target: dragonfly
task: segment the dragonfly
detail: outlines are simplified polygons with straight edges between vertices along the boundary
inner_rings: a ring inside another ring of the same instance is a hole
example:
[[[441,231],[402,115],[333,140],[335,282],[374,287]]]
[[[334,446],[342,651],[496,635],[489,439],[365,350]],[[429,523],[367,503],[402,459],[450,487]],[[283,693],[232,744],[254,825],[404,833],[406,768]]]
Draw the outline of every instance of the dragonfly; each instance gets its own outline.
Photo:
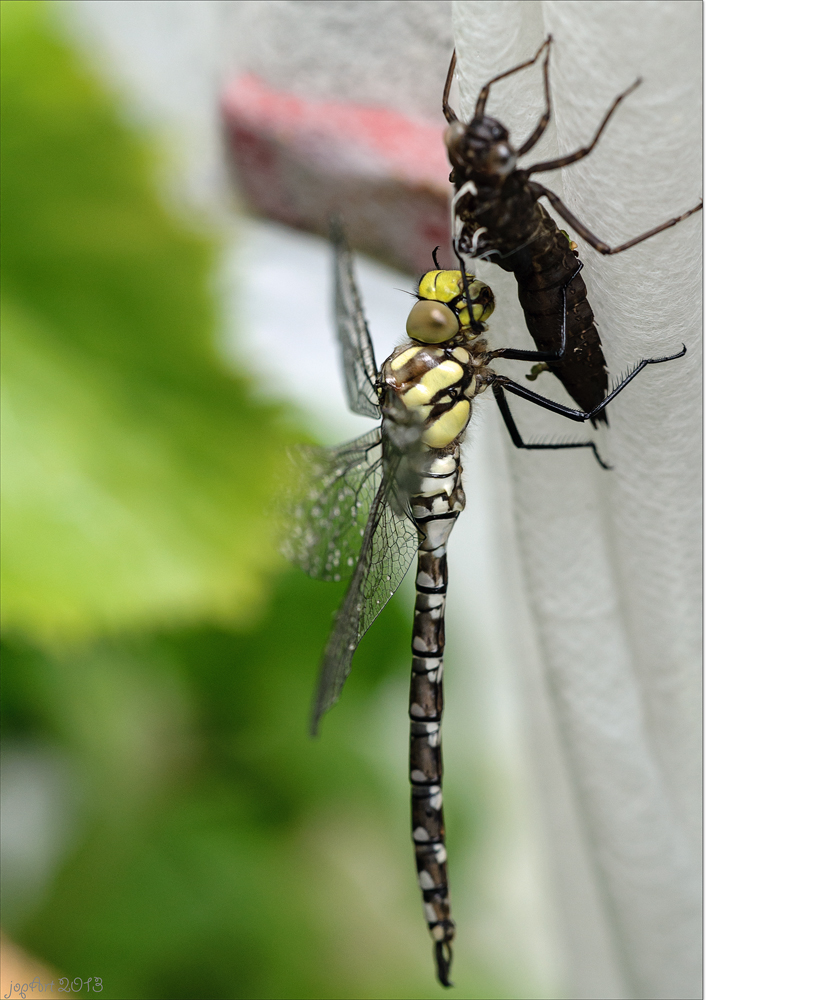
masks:
[[[592,410],[608,393],[608,374],[599,335],[581,272],[577,246],[540,204],[545,197],[563,220],[601,255],[618,254],[674,226],[702,209],[703,203],[613,248],[594,235],[564,204],[556,194],[531,176],[571,165],[591,154],[616,109],[642,82],[639,78],[614,100],[589,143],[570,154],[521,168],[517,160],[533,149],[543,135],[551,117],[549,63],[553,40],[550,34],[532,58],[492,78],[481,88],[470,123],[460,121],[448,102],[456,64],[456,51],[452,57],[443,93],[442,110],[448,123],[445,138],[452,170],[455,247],[460,254],[490,261],[516,276],[518,296],[536,351],[506,350],[504,358],[536,362],[527,376],[531,381],[544,371],[552,371],[581,409]],[[485,112],[492,85],[534,64],[546,48],[543,64],[544,112],[530,135],[515,149],[505,126]],[[599,411],[591,422],[607,422],[606,411]]]
[[[300,452],[301,480],[284,554],[316,579],[350,581],[323,656],[312,712],[311,733],[316,736],[322,715],[338,701],[359,642],[400,585],[413,561],[417,559],[409,693],[411,818],[416,869],[439,982],[449,987],[455,925],[451,915],[442,796],[442,746],[444,623],[448,580],[447,545],[454,523],[465,507],[461,447],[476,397],[491,388],[514,445],[527,449],[589,448],[603,467],[607,468],[592,441],[524,442],[507,403],[506,392],[579,422],[593,419],[647,366],[677,359],[686,352],[642,361],[591,411],[573,409],[539,395],[489,367],[495,357],[506,356],[501,349],[491,350],[484,335],[496,304],[490,287],[464,270],[440,270],[433,251],[434,269],[421,276],[406,324],[406,337],[378,369],[354,273],[352,254],[339,223],[331,231],[334,250],[334,308],[347,398],[351,411],[379,422],[375,428],[357,439],[334,448],[307,448]]]

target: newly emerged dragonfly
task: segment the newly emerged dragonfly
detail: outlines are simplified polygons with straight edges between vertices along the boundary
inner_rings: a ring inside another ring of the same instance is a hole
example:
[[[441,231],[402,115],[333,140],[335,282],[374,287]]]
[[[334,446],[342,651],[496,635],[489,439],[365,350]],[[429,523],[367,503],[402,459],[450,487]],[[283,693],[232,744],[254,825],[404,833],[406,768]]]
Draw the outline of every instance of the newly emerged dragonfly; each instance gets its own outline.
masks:
[[[397,589],[416,554],[417,564],[409,708],[412,829],[417,871],[440,983],[448,987],[455,927],[450,910],[442,801],[442,765],[440,731],[443,703],[444,614],[447,588],[446,546],[452,527],[465,505],[460,449],[476,396],[491,388],[515,446],[530,449],[590,448],[603,465],[592,441],[551,444],[522,441],[508,405],[505,391],[579,422],[594,418],[646,365],[672,360],[684,355],[644,360],[591,411],[575,410],[545,398],[491,370],[490,361],[506,352],[490,349],[482,335],[495,306],[491,288],[463,271],[431,270],[420,279],[416,301],[405,324],[409,340],[400,344],[378,371],[353,271],[350,251],[339,228],[334,228],[335,313],[350,409],[380,422],[378,427],[352,442],[332,449],[307,449],[302,452],[304,483],[294,513],[287,555],[312,576],[327,580],[351,580],[325,651],[313,709],[312,732],[316,734],[321,717],[338,699],[360,640]]]
[[[481,88],[470,123],[461,123],[448,102],[456,63],[456,52],[452,57],[443,94],[443,112],[449,124],[445,137],[454,187],[455,245],[460,254],[491,261],[516,276],[518,296],[536,351],[506,350],[504,358],[537,362],[527,377],[532,380],[545,369],[552,372],[582,409],[593,410],[608,393],[608,375],[601,343],[583,279],[576,246],[565,231],[559,229],[538,199],[545,197],[567,224],[602,255],[620,253],[684,220],[701,209],[703,203],[618,246],[609,247],[578,220],[553,191],[531,179],[533,175],[568,166],[591,153],[616,108],[641,82],[640,78],[613,101],[590,143],[569,154],[520,169],[518,159],[533,148],[547,129],[551,113],[548,69],[552,40],[550,35],[532,58],[492,78]],[[546,48],[543,71],[545,109],[531,134],[517,149],[512,146],[507,128],[485,112],[491,85],[533,64]],[[592,421],[607,421],[603,410]]]

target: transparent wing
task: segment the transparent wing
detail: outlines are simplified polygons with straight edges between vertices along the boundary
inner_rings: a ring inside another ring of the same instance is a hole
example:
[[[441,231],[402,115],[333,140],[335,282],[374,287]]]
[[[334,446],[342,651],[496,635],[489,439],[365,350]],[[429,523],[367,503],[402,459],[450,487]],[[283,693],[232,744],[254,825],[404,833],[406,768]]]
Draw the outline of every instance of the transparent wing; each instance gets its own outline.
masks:
[[[312,733],[316,734],[321,717],[338,699],[344,683],[350,671],[352,659],[360,640],[393,595],[408,570],[418,546],[416,527],[408,515],[394,510],[392,477],[387,476],[382,479],[371,507],[365,528],[359,558],[342,605],[336,616],[334,627],[325,652],[315,698],[312,720]]]
[[[341,345],[347,398],[352,411],[363,416],[379,418],[380,411],[375,384],[378,373],[371,340],[354,276],[350,251],[340,224],[335,220],[332,226],[332,240],[335,251],[335,311],[337,334]]]
[[[294,458],[297,469],[296,484],[288,513],[289,531],[283,547],[284,555],[314,578],[331,581],[351,578],[358,560],[371,507],[382,477],[381,427],[377,427],[362,437],[335,448],[300,448]]]

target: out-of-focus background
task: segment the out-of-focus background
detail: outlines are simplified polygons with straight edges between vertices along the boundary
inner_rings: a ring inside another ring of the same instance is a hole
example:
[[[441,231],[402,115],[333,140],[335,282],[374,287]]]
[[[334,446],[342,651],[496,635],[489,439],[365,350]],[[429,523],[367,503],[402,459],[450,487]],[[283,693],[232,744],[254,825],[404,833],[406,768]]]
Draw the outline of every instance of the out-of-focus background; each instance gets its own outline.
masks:
[[[3,229],[3,922],[5,934],[3,982],[66,977],[82,992],[112,997],[429,997],[439,995],[415,880],[409,830],[406,749],[410,597],[392,601],[361,646],[341,705],[327,717],[318,742],[306,735],[315,672],[343,587],[309,580],[278,556],[287,448],[303,440],[336,443],[369,428],[345,409],[330,313],[330,253],[321,237],[249,218],[227,161],[219,98],[240,73],[273,67],[265,83],[310,99],[380,104],[441,135],[438,105],[452,42],[449,3],[280,3],[140,2],[2,3]],[[451,574],[463,597],[451,603],[446,807],[455,914],[459,927],[453,993],[474,997],[544,996],[558,991],[559,958],[539,891],[541,861],[528,814],[508,683],[495,670],[497,636],[467,607],[467,593],[486,588],[485,500],[479,501],[480,452],[469,463],[470,506]],[[415,277],[362,258],[357,269],[379,360],[400,339]],[[387,101],[372,92],[383,77],[390,81]]]
[[[305,732],[316,668],[343,588],[308,580],[278,556],[288,449],[302,441],[335,444],[370,428],[346,409],[330,311],[330,249],[321,235],[329,209],[342,209],[358,256],[358,276],[379,361],[402,335],[414,280],[445,233],[448,192],[439,100],[455,36],[461,64],[453,105],[469,108],[483,79],[527,57],[552,30],[554,119],[536,154],[561,155],[585,141],[614,95],[641,73],[647,81],[618,113],[596,154],[549,182],[603,238],[623,240],[694,204],[699,196],[700,4],[260,1],[251,0],[3,0],[3,875],[4,963],[111,997],[437,997],[410,847],[406,754],[410,593],[398,593],[361,645],[350,681],[315,742]],[[699,990],[699,216],[629,253],[604,261],[582,247],[587,282],[613,375],[641,356],[689,345],[683,365],[649,370],[618,402],[598,440],[616,472],[602,475],[583,452],[511,455],[489,401],[476,413],[464,455],[468,507],[451,539],[446,664],[446,813],[457,942],[452,995],[475,997],[697,997]],[[495,88],[490,110],[521,135],[541,113],[539,70]],[[480,269],[500,297],[492,334],[524,347],[512,278]],[[531,435],[564,436],[562,421],[536,412],[519,415]]]

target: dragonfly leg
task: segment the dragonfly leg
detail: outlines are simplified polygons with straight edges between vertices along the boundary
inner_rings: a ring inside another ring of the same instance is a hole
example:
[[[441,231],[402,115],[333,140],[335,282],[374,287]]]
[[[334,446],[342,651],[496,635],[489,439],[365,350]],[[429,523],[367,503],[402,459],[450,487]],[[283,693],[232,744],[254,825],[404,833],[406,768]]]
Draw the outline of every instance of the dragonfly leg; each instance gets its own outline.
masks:
[[[547,127],[550,119],[551,108],[548,71],[551,48],[552,36],[550,35],[544,43],[547,47],[547,53],[543,63],[543,76],[545,100],[545,110],[532,133],[516,152],[516,155],[520,157],[533,148],[543,134]]]
[[[474,110],[473,121],[483,117],[488,96],[492,85],[497,82],[521,70],[534,64],[546,46],[549,54],[549,47],[552,41],[552,35],[549,35],[542,44],[531,59],[521,63],[510,69],[499,74],[487,82],[480,91]]]
[[[505,390],[534,404],[578,422],[590,420],[606,407],[647,365],[672,361],[686,354],[685,344],[681,351],[674,355],[661,358],[644,359],[592,410],[584,411],[568,407],[542,396],[502,375],[496,375],[491,384],[494,394],[501,409],[503,395]]]
[[[543,132],[549,119],[549,92],[547,64],[549,59],[549,47],[553,39],[550,34],[532,58],[502,73],[488,81],[481,90],[474,111],[473,120],[482,118],[491,86],[498,81],[531,65],[536,61],[544,48],[548,47],[548,53],[544,64],[545,90],[547,101],[546,120],[539,124],[531,137],[518,152],[519,155],[531,148]],[[449,99],[457,57],[454,49],[449,67],[443,94],[443,114],[449,124],[459,120],[449,103]]]
[[[450,124],[459,120],[449,103],[450,92],[457,59],[455,48],[454,50],[451,59],[443,92],[442,108],[445,119]]]
[[[533,173],[549,171],[571,164],[585,157],[593,150],[612,115],[620,103],[639,86],[642,81],[639,77],[627,90],[618,95],[612,104],[597,130],[595,135],[589,144],[568,155],[552,160],[543,162],[524,168],[523,172],[529,177]],[[518,150],[520,154],[524,150]]]
[[[703,208],[702,200],[693,208],[676,217],[672,218],[660,225],[616,247],[611,247],[596,236],[568,210],[561,200],[555,193],[539,184],[535,184],[539,197],[544,196],[549,200],[553,207],[569,226],[573,229],[597,251],[605,255],[617,254],[677,224]]]
[[[613,468],[605,463],[601,457],[593,441],[560,443],[530,443],[523,441],[512,414],[503,389],[494,383],[493,390],[501,414],[514,445],[518,448],[532,450],[556,450],[580,448],[590,448],[599,464],[606,470]]]

